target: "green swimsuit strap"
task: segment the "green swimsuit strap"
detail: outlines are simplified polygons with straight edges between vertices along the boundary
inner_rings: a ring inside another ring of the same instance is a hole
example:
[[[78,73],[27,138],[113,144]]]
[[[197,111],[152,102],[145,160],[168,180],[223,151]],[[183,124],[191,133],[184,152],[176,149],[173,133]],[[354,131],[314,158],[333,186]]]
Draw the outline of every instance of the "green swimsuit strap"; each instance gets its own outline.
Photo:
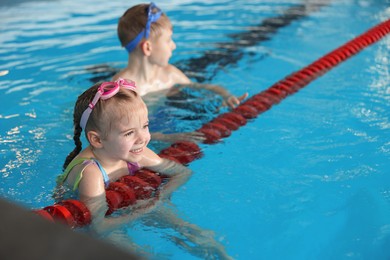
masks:
[[[78,187],[82,177],[82,175],[86,167],[92,163],[96,162],[92,159],[86,158],[78,158],[73,160],[72,161],[69,165],[68,165],[63,173],[59,176],[58,175],[57,182],[59,184],[63,184],[71,170],[76,166],[80,164],[84,164],[84,166],[83,168],[78,175],[75,182],[73,186],[73,191],[77,190]]]

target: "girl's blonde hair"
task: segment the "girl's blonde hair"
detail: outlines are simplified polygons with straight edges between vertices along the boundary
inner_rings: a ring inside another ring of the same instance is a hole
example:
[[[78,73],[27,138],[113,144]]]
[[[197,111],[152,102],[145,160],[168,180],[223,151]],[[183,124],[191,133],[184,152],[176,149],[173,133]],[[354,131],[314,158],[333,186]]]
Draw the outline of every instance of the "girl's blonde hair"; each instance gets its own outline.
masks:
[[[129,43],[144,29],[145,29],[148,17],[148,9],[151,4],[139,4],[128,9],[119,20],[117,28],[118,37],[123,47]],[[172,25],[168,17],[163,12],[159,19],[155,22],[151,23],[150,33],[150,37],[157,37],[161,35],[162,29],[172,29]],[[158,12],[156,8],[152,10],[153,13]]]
[[[140,96],[134,91],[120,87],[118,93],[106,100],[99,99],[92,111],[90,115],[84,131],[86,136],[89,131],[97,131],[101,133],[103,138],[107,137],[108,134],[114,124],[130,114],[131,115],[141,110],[145,111],[147,108]],[[73,117],[74,133],[73,139],[76,147],[74,149],[67,157],[63,166],[64,170],[72,160],[79,154],[82,149],[82,143],[80,138],[82,130],[80,122],[83,112],[85,111],[96,94],[101,83],[97,83],[88,89],[79,96],[75,104]]]

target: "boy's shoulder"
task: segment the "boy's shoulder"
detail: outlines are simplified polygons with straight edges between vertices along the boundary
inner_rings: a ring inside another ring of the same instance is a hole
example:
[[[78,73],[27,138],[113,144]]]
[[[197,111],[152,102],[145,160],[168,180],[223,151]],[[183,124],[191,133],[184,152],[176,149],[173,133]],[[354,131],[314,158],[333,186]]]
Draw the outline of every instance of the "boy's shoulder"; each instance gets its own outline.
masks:
[[[190,83],[190,79],[179,69],[175,66],[171,64],[167,64],[169,65],[165,66],[163,71],[161,72],[164,73],[162,74],[169,75],[169,77],[174,83],[175,84],[183,84]]]
[[[126,69],[122,69],[113,76],[112,79],[114,81],[120,78],[131,79],[132,77],[131,73],[128,73],[130,72]]]

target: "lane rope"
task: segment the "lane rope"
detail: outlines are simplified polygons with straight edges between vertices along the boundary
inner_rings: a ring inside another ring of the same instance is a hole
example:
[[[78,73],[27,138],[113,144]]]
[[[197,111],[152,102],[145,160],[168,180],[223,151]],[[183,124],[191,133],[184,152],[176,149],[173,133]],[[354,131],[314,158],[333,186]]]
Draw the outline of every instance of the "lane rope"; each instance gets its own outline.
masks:
[[[206,137],[205,144],[213,144],[231,135],[232,131],[235,131],[246,124],[248,119],[256,118],[260,114],[266,111],[285,98],[295,93],[342,62],[383,38],[390,33],[390,19],[388,19],[320,58],[309,65],[287,76],[267,89],[251,97],[231,111],[220,115],[211,121],[203,125],[197,131],[204,133]],[[112,214],[115,210],[135,204],[137,200],[155,197],[158,199],[159,187],[169,177],[144,169],[142,169],[136,172],[134,176],[123,176],[118,181],[112,182],[106,190],[106,197],[109,208],[106,215]],[[37,214],[54,222],[58,222],[63,223],[73,228],[87,225],[91,223],[91,215],[87,207],[81,202],[77,200],[65,200],[40,209],[32,210]],[[177,142],[159,152],[160,157],[173,160],[183,164],[188,164],[193,161],[202,157],[202,153],[200,148],[196,143],[190,142]]]

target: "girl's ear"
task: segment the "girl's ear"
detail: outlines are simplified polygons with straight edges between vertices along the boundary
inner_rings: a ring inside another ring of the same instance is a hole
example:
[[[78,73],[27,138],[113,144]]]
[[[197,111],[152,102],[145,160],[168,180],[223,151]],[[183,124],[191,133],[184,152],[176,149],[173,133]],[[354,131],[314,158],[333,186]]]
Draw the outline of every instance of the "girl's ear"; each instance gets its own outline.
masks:
[[[150,40],[146,40],[142,43],[141,44],[141,48],[144,54],[144,55],[149,56],[151,55],[152,48],[152,44]]]
[[[89,141],[92,147],[97,148],[102,148],[102,144],[101,139],[99,133],[98,133],[94,131],[89,131],[87,134],[88,141]]]

